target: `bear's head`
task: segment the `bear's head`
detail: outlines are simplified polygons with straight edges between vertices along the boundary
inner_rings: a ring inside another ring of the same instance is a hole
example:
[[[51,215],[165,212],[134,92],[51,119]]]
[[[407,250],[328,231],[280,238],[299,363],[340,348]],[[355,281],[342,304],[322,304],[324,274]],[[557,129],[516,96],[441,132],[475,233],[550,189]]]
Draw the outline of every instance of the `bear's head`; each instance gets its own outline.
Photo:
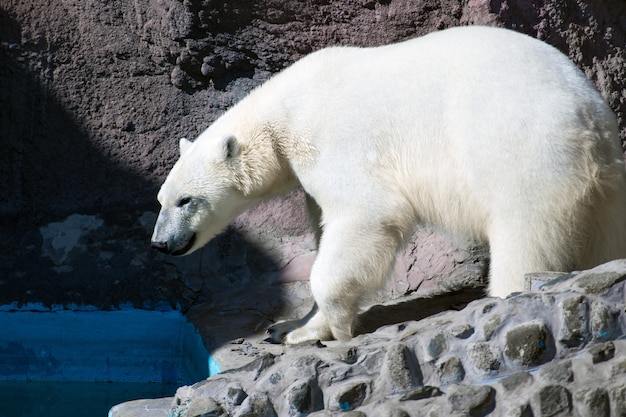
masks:
[[[240,214],[249,206],[250,202],[237,185],[237,163],[240,151],[237,140],[233,135],[219,138],[201,137],[193,143],[184,138],[180,140],[180,157],[172,169],[157,196],[161,206],[152,237],[152,247],[166,253],[176,255],[186,255],[200,248],[227,226],[230,221]]]

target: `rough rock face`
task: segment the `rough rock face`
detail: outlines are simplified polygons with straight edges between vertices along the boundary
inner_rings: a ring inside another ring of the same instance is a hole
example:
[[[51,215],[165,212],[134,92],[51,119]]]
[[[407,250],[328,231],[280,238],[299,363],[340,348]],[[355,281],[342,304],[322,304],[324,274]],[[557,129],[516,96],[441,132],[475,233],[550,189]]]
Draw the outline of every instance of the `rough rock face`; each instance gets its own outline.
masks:
[[[587,271],[565,275],[543,286],[540,291],[519,293],[504,300],[488,298],[474,301],[461,311],[450,311],[418,321],[410,321],[383,327],[375,332],[359,336],[348,342],[329,342],[288,347],[278,347],[257,342],[246,350],[239,348],[245,341],[239,340],[230,344],[229,349],[248,356],[248,363],[241,368],[229,370],[193,385],[179,388],[174,398],[126,403],[113,408],[112,417],[145,417],[156,415],[145,411],[147,407],[176,417],[223,416],[329,416],[349,411],[355,416],[446,416],[450,415],[555,416],[620,416],[626,413],[626,314],[623,307],[626,294],[626,260],[618,260]]]

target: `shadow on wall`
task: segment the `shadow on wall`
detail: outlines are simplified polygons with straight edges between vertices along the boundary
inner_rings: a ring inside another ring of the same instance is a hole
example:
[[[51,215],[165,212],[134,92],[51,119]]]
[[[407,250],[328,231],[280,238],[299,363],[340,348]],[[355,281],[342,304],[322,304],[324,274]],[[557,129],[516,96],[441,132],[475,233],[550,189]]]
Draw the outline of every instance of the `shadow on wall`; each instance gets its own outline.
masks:
[[[231,228],[196,254],[183,258],[166,257],[150,249],[150,236],[158,205],[155,198],[158,186],[115,162],[98,148],[91,132],[84,128],[54,91],[54,67],[49,58],[56,47],[40,39],[41,44],[21,46],[21,25],[0,8],[0,305],[14,304],[17,308],[33,303],[68,306],[93,306],[103,309],[114,309],[131,305],[138,308],[155,309],[176,307],[185,311],[196,303],[210,300],[219,292],[221,300],[236,292],[254,298],[265,292],[269,298],[264,315],[271,315],[282,308],[278,288],[264,289],[277,273],[279,266],[256,246],[246,241],[237,230]]]

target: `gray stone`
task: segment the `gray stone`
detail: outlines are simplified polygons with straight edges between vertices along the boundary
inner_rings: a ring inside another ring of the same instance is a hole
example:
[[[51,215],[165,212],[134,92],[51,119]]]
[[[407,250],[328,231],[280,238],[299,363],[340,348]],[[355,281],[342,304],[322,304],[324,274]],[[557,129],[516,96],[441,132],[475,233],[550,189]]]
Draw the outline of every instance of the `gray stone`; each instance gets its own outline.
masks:
[[[260,393],[254,393],[247,397],[242,403],[238,411],[235,413],[235,417],[273,417],[277,415],[272,404],[267,395]]]
[[[514,391],[514,390],[530,383],[532,383],[533,379],[532,375],[527,372],[520,372],[515,374],[508,376],[500,380],[500,384],[504,387],[506,391]]]
[[[452,385],[446,394],[453,411],[467,413],[471,416],[480,416],[488,414],[495,407],[495,389],[487,385],[478,386],[462,385]]]
[[[575,295],[564,299],[561,303],[561,328],[559,334],[559,341],[567,346],[572,347],[580,345],[589,339],[589,306],[584,295]]]
[[[583,417],[610,417],[610,410],[609,397],[607,391],[603,388],[585,388],[574,393],[574,408],[578,416]]]
[[[460,359],[456,357],[447,357],[439,362],[437,366],[439,371],[440,381],[442,385],[458,384],[458,383],[462,382],[465,377],[465,370],[462,363]]]
[[[612,264],[610,263],[601,266],[585,273],[581,273],[575,281],[575,285],[582,289],[589,294],[600,295],[607,293],[612,286],[625,280],[626,280],[626,274],[624,271],[614,270],[613,271],[609,270]],[[607,272],[598,272],[604,269]]]
[[[591,332],[594,339],[600,341],[613,339],[616,335],[616,333],[621,333],[620,329],[618,329],[617,318],[620,314],[620,312],[617,308],[611,307],[602,302],[599,301],[592,304],[590,319]]]
[[[499,314],[495,314],[489,318],[483,327],[483,333],[486,340],[490,340],[494,333],[498,328],[502,322],[502,318]]]
[[[453,326],[449,331],[451,336],[461,339],[466,339],[473,335],[475,331],[474,327],[468,324],[459,324],[461,325]]]
[[[315,373],[315,370],[319,367],[323,365],[323,361],[318,357],[314,355],[306,355],[297,357],[290,365],[290,368],[297,369],[300,376],[310,376],[311,372]]]
[[[614,386],[610,388],[609,393],[611,408],[611,416],[626,417],[626,383],[622,383],[621,385]]]
[[[225,410],[212,398],[196,397],[189,404],[184,417],[216,417],[225,416],[226,414]]]
[[[364,401],[369,391],[369,383],[359,381],[355,382],[349,382],[343,385],[334,397],[328,407],[332,410],[350,411],[360,406]]]
[[[588,353],[590,356],[594,364],[601,362],[607,361],[613,358],[615,353],[615,347],[613,342],[610,341],[592,346],[588,349]]]
[[[448,349],[448,345],[447,340],[444,334],[440,333],[428,341],[428,346],[427,350],[431,358],[436,359],[445,351]]]
[[[539,407],[539,417],[548,417],[557,415],[560,413],[567,413],[571,412],[572,405],[571,394],[565,387],[558,385],[549,385],[540,389],[536,396]]]
[[[541,377],[549,381],[559,383],[563,383],[570,382],[574,381],[574,374],[572,370],[572,364],[570,360],[565,360],[560,362],[548,364],[542,368],[539,373]]]
[[[426,385],[415,389],[405,394],[400,397],[400,401],[413,401],[436,397],[442,395],[442,391],[436,387]]]
[[[298,381],[291,385],[287,390],[285,395],[285,399],[287,403],[288,416],[296,416],[323,408],[323,403],[315,397],[321,398],[321,393],[313,392],[319,389],[314,385],[313,381]]]
[[[469,360],[477,370],[483,372],[497,371],[501,365],[496,353],[488,343],[484,342],[473,343],[469,348],[468,353]]]
[[[524,366],[534,366],[545,362],[552,358],[548,353],[548,347],[550,334],[549,331],[543,323],[531,323],[533,322],[519,325],[507,331],[505,338],[504,356]]]
[[[354,364],[358,358],[358,348],[355,346],[346,346],[338,349],[337,355],[340,360],[348,364]]]
[[[244,390],[239,386],[232,386],[228,388],[226,396],[226,402],[231,406],[239,406],[248,396]]]
[[[411,353],[404,344],[399,343],[389,346],[386,351],[380,376],[380,380],[385,381],[387,384],[391,393],[402,392],[409,390],[422,383],[422,377],[419,365]]]

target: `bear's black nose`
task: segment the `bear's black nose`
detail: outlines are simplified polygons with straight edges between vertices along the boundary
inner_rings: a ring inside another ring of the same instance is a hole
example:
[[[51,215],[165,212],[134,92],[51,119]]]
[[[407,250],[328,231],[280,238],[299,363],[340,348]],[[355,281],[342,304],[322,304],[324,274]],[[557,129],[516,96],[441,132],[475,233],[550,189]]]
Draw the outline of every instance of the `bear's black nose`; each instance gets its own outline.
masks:
[[[153,241],[152,243],[151,241],[151,247],[160,251],[161,252],[168,254],[170,251],[168,248],[167,242],[157,242]]]

